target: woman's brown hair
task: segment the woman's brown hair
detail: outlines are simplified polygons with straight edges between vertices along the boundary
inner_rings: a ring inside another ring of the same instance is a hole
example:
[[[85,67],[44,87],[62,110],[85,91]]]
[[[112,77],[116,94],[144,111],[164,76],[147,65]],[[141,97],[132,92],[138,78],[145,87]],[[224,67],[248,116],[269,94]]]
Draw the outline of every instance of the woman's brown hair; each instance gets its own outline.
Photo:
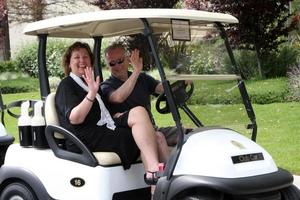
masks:
[[[68,76],[70,74],[71,70],[69,66],[70,65],[70,61],[73,51],[80,49],[86,49],[90,57],[91,63],[93,67],[94,59],[94,57],[89,45],[87,43],[81,42],[76,42],[69,46],[68,48],[64,54],[62,60],[62,65],[64,69],[65,76]]]

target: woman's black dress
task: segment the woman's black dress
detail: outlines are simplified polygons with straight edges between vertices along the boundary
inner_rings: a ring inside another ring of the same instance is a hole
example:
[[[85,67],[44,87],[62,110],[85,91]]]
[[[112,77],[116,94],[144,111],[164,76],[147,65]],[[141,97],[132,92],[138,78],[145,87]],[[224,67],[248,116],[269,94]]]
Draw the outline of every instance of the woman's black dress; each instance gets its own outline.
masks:
[[[78,105],[86,96],[87,92],[82,88],[69,76],[61,81],[56,92],[55,100],[55,104],[60,124],[60,125],[73,133],[87,146],[90,151],[95,152],[99,151],[110,152],[114,152],[118,154],[122,162],[124,169],[128,169],[133,162],[135,162],[139,155],[139,150],[133,138],[132,134],[131,129],[117,126],[115,130],[111,130],[106,127],[106,125],[98,126],[97,123],[100,119],[101,114],[98,102],[95,100],[92,107],[90,111],[86,117],[83,123],[79,124],[71,124],[69,120],[69,116],[72,109]],[[72,151],[76,151],[74,145],[67,141],[67,148]]]

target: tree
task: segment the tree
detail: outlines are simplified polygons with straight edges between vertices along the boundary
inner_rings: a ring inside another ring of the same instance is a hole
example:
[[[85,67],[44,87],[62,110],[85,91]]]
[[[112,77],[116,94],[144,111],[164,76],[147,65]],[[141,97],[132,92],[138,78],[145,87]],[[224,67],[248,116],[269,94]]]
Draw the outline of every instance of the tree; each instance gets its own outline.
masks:
[[[185,0],[184,3],[186,8],[190,9],[205,10],[210,10],[211,8],[211,6],[210,1],[206,0]]]
[[[3,60],[9,60],[10,58],[10,49],[9,36],[8,17],[7,11],[6,2],[5,0],[0,0],[0,61]]]
[[[167,1],[155,0],[148,1],[140,0],[130,0],[132,1],[124,0],[93,0],[89,3],[96,6],[97,6],[101,9],[107,10],[112,9],[117,9],[136,8],[172,8],[176,5],[179,0],[171,0]]]
[[[12,21],[19,22],[29,22],[41,20],[49,17],[56,16],[64,14],[74,13],[74,9],[78,7],[76,3],[80,2],[78,0],[75,4],[73,1],[73,3],[68,0],[7,0],[8,2],[10,20]]]
[[[229,13],[238,18],[239,22],[238,24],[232,26],[228,32],[230,38],[235,48],[253,50],[256,52],[257,57],[258,71],[262,78],[265,74],[261,68],[261,63],[264,57],[277,50],[279,45],[285,41],[288,35],[289,29],[286,24],[289,17],[289,0],[266,0],[262,1],[250,0],[241,1],[235,0],[211,0],[209,5],[206,9],[219,12]],[[199,2],[208,2],[204,0],[186,0],[185,2],[188,7],[197,9],[201,9]]]

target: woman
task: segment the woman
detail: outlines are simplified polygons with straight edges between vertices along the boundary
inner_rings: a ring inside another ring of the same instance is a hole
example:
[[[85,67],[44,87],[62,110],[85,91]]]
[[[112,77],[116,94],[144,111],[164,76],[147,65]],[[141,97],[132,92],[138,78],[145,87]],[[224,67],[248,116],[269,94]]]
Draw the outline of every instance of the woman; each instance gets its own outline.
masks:
[[[114,121],[107,110],[101,99],[99,87],[100,83],[99,75],[95,80],[93,73],[93,56],[88,44],[79,42],[75,42],[67,50],[63,58],[63,64],[66,76],[59,85],[56,93],[55,104],[57,111],[60,125],[71,131],[88,147],[90,151],[99,151],[114,152],[118,154],[122,162],[124,169],[128,169],[133,162],[135,162],[140,153],[142,160],[146,172],[144,177],[147,184],[154,185],[158,178],[156,173],[159,169],[158,148],[155,135],[155,132],[146,110],[142,107],[136,107],[125,113],[121,120]],[[76,152],[76,147],[67,140],[67,148]],[[124,127],[123,123],[127,123],[128,127]]]

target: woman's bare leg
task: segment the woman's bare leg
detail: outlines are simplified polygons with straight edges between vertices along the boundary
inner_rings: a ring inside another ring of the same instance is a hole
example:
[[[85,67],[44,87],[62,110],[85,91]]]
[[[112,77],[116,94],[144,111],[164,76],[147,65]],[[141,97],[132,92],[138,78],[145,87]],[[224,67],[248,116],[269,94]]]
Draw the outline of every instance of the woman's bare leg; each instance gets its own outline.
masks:
[[[144,107],[138,106],[139,107],[135,107],[129,111],[128,120],[128,124],[132,129],[132,133],[135,141],[141,152],[143,163],[144,163],[145,171],[149,171],[153,172],[158,171],[158,166],[159,162],[158,155],[158,147],[154,129],[147,112]]]
[[[159,164],[159,157],[158,152],[162,155],[161,159],[165,159],[163,160],[166,161],[169,155],[167,143],[162,133],[156,134],[147,112],[144,107],[139,106],[134,108],[129,111],[128,120],[128,126],[131,127],[133,136],[135,141],[141,152],[141,156],[144,166],[146,172],[155,172],[159,170],[158,166]],[[151,185],[151,194],[153,195],[155,190],[155,186]],[[146,173],[146,178],[151,178],[153,175],[150,173]]]

